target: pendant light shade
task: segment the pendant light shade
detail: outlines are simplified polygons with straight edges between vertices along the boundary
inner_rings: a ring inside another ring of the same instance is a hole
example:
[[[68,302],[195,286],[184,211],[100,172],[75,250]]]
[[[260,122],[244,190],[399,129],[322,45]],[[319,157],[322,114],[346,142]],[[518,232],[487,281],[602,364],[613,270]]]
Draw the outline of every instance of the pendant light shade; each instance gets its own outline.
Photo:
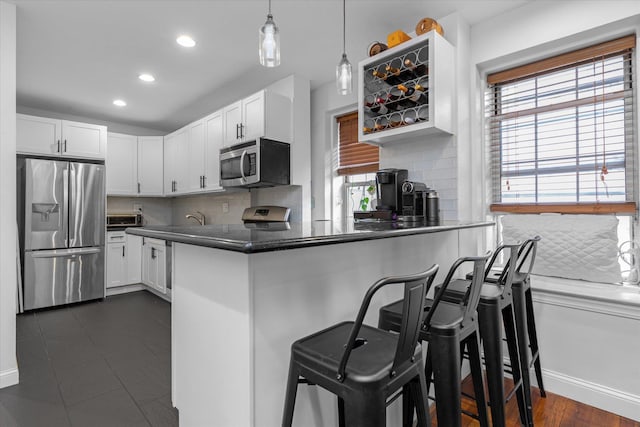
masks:
[[[336,84],[339,95],[346,95],[352,93],[352,68],[350,63],[347,58],[346,51],[346,0],[343,0],[343,51],[341,59],[336,68]]]
[[[271,0],[269,0],[269,10],[265,24],[260,28],[259,35],[259,58],[261,66],[270,67],[277,67],[280,63],[280,45],[279,30],[274,21],[271,12]]]
[[[338,93],[342,95],[346,95],[352,93],[352,67],[350,63],[347,58],[346,53],[343,53],[340,61],[336,68],[336,82]]]

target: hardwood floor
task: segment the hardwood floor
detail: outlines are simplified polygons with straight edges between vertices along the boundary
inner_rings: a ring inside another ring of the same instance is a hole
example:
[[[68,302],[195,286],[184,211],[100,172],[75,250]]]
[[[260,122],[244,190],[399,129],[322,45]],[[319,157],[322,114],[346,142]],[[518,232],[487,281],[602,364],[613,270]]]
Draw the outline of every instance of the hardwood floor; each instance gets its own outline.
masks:
[[[597,408],[592,407],[558,395],[548,392],[546,398],[542,398],[536,388],[532,396],[533,403],[534,423],[535,427],[640,427],[640,423]],[[506,427],[520,427],[519,414],[515,397],[508,402],[506,408],[507,420]],[[479,426],[478,421],[463,414],[462,427],[471,427]],[[463,399],[463,409],[475,413],[475,403],[469,399]],[[438,427],[435,411],[435,406],[431,406],[432,427]],[[472,392],[471,382],[468,377],[464,382],[463,389],[467,392]],[[505,391],[511,390],[512,383],[505,383]]]

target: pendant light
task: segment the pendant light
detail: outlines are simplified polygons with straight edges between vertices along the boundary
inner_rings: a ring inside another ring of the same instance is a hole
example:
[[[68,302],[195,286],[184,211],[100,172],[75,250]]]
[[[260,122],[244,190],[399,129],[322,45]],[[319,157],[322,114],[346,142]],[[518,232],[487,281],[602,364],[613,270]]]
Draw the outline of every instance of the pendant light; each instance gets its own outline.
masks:
[[[346,51],[346,0],[343,0],[343,51],[341,59],[336,68],[336,84],[339,95],[346,95],[352,93],[352,68],[350,63],[347,58]]]
[[[274,21],[271,12],[271,0],[269,0],[269,9],[266,22],[259,30],[259,58],[261,66],[270,67],[277,67],[280,63],[280,47],[279,30]]]

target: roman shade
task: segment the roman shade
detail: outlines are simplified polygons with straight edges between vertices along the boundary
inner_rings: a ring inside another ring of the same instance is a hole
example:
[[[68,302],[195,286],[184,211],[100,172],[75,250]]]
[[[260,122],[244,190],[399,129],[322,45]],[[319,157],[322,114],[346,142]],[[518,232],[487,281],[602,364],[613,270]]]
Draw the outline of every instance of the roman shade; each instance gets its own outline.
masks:
[[[376,172],[379,168],[379,147],[360,142],[358,140],[358,112],[352,112],[336,118],[338,124],[339,138],[338,167],[337,171],[338,175],[349,175]]]

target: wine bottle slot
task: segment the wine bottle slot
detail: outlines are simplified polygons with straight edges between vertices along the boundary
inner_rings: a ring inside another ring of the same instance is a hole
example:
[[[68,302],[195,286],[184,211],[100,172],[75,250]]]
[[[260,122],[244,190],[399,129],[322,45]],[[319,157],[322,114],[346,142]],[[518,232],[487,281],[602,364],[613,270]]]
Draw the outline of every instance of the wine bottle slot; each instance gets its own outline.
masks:
[[[422,64],[416,65],[411,59],[407,58],[404,63],[407,68],[407,69],[412,70],[411,71],[415,77],[416,78],[427,75],[428,73],[428,67],[424,64]]]

